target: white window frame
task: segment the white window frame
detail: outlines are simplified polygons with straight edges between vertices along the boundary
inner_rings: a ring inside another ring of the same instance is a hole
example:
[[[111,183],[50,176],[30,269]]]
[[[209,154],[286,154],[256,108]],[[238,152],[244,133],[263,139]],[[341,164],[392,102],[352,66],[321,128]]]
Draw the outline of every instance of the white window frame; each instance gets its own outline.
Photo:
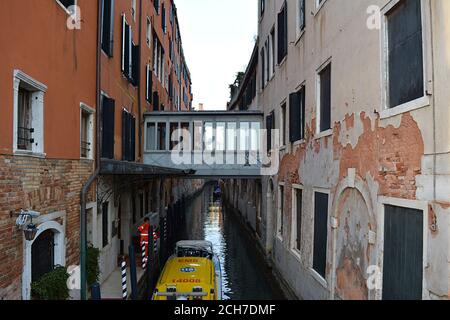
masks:
[[[430,4],[429,0],[421,0],[422,41],[423,61],[424,95],[419,98],[391,108],[388,107],[389,81],[389,67],[388,51],[389,47],[388,40],[388,30],[387,15],[401,0],[391,0],[381,11],[381,32],[380,36],[381,42],[381,57],[382,61],[381,65],[382,85],[382,103],[380,117],[382,119],[390,118],[408,112],[430,106],[431,102],[432,89],[433,85],[432,80],[432,63],[431,50],[432,46],[431,41],[431,30]]]
[[[423,300],[430,299],[429,292],[426,279],[427,280],[426,271],[429,266],[428,261],[428,247],[429,209],[429,205],[427,201],[411,200],[389,197],[380,196],[379,201],[380,205],[378,211],[378,225],[377,230],[379,230],[380,237],[377,237],[378,241],[378,252],[380,253],[379,262],[381,270],[381,283],[383,279],[384,246],[385,214],[385,209],[386,205],[394,206],[423,211],[423,265],[422,269],[423,273],[422,296]],[[382,290],[377,290],[376,294],[376,298],[380,300],[382,299]]]
[[[131,15],[133,19],[133,21],[136,21],[136,0],[131,0]]]
[[[312,219],[311,238],[311,252],[309,266],[309,272],[316,281],[322,286],[326,289],[328,288],[328,283],[327,279],[322,277],[314,268],[313,262],[314,256],[314,238],[315,216],[315,206],[316,208],[315,197],[316,193],[322,193],[328,195],[327,232],[326,257],[326,264],[331,257],[328,254],[330,242],[332,239],[329,237],[333,234],[330,231],[331,226],[330,226],[332,207],[331,191],[328,189],[316,187],[317,188],[313,188],[312,199],[312,216],[311,221]]]
[[[77,15],[78,1],[79,0],[74,0],[74,6],[73,4],[75,11],[76,12],[70,12],[59,0],[55,0],[58,5],[70,16],[73,15],[79,16]]]
[[[147,30],[146,39],[148,48],[151,48],[152,40],[152,27],[151,20],[147,15]]]
[[[282,224],[283,226],[283,232],[284,230],[284,225],[283,221],[284,211],[283,213],[281,209],[285,209],[283,204],[284,202],[284,196],[286,191],[285,184],[284,182],[280,182],[278,183],[277,202],[277,215],[276,234],[278,239],[282,242],[283,242],[283,234],[281,228]],[[281,193],[281,189],[283,189],[283,198],[282,200]]]
[[[85,159],[92,160],[94,157],[94,121],[95,109],[94,109],[90,107],[86,104],[81,102],[80,105],[80,157],[81,159]],[[89,124],[87,128],[86,137],[87,135],[87,140],[90,144],[90,149],[88,152],[87,157],[82,157],[81,154],[81,148],[82,126],[81,124],[83,113],[88,114],[89,119],[88,117]]]
[[[321,119],[321,82],[320,73],[333,62],[331,57],[325,61],[316,71],[316,139],[319,139],[323,137],[329,136],[333,134],[333,128],[323,131],[322,132],[320,127]],[[332,104],[332,84],[333,86],[332,77],[333,73],[332,71],[330,82],[331,91],[330,96],[331,104],[330,113],[331,113],[330,117],[331,127],[333,123],[332,114],[333,116],[332,109],[333,109]]]
[[[303,247],[299,250],[296,245],[297,235],[298,232],[297,227],[297,221],[298,217],[297,212],[297,191],[302,191],[302,207],[301,214],[303,219],[303,211],[304,187],[301,185],[297,184],[293,184],[292,187],[292,221],[291,242],[290,240],[291,246],[291,250],[295,257],[296,256],[298,260],[301,260],[301,254],[303,250]],[[300,234],[301,238],[302,238],[303,233],[301,232]],[[302,239],[299,240],[302,244]]]
[[[288,129],[288,104],[286,98],[280,105],[280,148],[286,148],[287,144],[287,137],[289,136]],[[283,114],[283,105],[284,107],[284,117]]]
[[[273,35],[270,31],[268,38],[268,50],[269,58],[268,56],[269,66],[269,81],[271,81],[274,76],[274,65],[275,61],[274,60],[274,40]]]
[[[47,86],[34,79],[20,70],[14,70],[13,85],[14,90],[13,95],[13,153],[19,155],[30,155],[40,157],[45,157],[44,148],[44,98],[47,90]],[[17,141],[18,137],[18,109],[19,99],[18,101],[19,90],[21,83],[24,83],[27,88],[30,88],[31,94],[31,106],[30,106],[32,114],[32,126],[34,130],[33,136],[34,142],[31,150],[22,150],[18,149]]]
[[[318,14],[318,13],[322,8],[327,1],[328,0],[324,0],[320,3],[319,4],[319,0],[314,0],[315,2],[315,9],[314,16]]]

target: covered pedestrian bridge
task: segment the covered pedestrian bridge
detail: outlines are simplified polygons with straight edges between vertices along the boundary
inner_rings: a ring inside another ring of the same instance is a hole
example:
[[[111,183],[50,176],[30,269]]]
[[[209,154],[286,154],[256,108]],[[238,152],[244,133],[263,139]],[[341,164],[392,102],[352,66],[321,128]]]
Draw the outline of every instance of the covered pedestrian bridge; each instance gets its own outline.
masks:
[[[243,112],[213,111],[201,111],[199,112],[156,112],[146,113],[144,117],[145,139],[144,163],[153,166],[177,169],[192,172],[192,176],[205,178],[260,177],[266,161],[266,152],[260,152],[267,149],[265,139],[266,135],[263,129],[264,113],[251,111]]]

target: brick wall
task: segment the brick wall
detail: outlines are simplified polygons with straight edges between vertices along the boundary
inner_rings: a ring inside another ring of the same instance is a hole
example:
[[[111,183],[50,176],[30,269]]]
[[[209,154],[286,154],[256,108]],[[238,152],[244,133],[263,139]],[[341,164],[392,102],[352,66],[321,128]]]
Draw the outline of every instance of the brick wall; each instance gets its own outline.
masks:
[[[63,160],[41,159],[30,157],[0,156],[0,299],[21,299],[21,279],[23,263],[23,238],[22,231],[17,230],[15,223],[16,216],[11,217],[10,212],[17,212],[21,209],[38,211],[43,215],[64,210],[67,216],[66,225],[66,264],[78,264],[79,254],[79,230],[80,194],[82,186],[93,170],[93,162],[81,160]],[[95,194],[92,187],[88,197],[88,201],[95,200]]]

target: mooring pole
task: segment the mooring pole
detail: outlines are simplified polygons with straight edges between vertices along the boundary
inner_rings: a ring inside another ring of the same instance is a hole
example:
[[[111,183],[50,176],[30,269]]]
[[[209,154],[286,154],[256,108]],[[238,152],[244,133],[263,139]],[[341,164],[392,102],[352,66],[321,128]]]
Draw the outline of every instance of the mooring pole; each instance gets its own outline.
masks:
[[[136,265],[136,261],[134,247],[135,246],[131,245],[129,247],[129,256],[130,272],[131,290],[132,288],[131,296],[132,300],[137,300],[138,294],[137,276]]]

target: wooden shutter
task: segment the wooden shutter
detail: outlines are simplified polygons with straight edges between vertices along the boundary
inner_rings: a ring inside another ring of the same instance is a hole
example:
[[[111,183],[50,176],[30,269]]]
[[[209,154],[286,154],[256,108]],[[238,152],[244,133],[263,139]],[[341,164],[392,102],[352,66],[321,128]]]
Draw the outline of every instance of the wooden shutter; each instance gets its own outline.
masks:
[[[277,24],[278,32],[278,64],[280,64],[286,55],[287,53],[287,21],[287,2],[285,1],[282,11],[278,13],[278,26]]]
[[[301,124],[300,126],[301,120],[301,100],[300,91],[295,93],[291,93],[289,97],[289,134],[291,143],[301,140]]]
[[[304,87],[303,86],[299,93],[300,95],[300,121],[301,128],[300,133],[300,139],[305,139],[306,127],[306,88]]]
[[[423,219],[423,211],[392,206],[385,206],[384,233],[384,252],[383,275],[383,299],[388,300],[422,300],[423,282],[423,230],[424,226]]]
[[[153,110],[155,111],[159,111],[159,96],[157,91],[154,91],[153,94]]]
[[[274,128],[274,124],[275,120],[274,117],[274,113],[272,112],[266,117],[266,121],[267,147],[267,153],[269,153],[271,151],[272,147],[272,131]]]
[[[331,64],[330,64],[322,70],[320,74],[320,128],[322,132],[331,129]]]
[[[106,97],[103,97],[102,114],[102,157],[108,159],[114,159],[114,121],[115,105],[115,101]]]
[[[389,107],[394,107],[424,96],[424,77],[423,54],[422,22],[421,11],[422,1],[418,0],[401,1],[392,11],[387,14],[388,32],[388,55],[389,68],[388,72],[389,80]]]
[[[139,70],[140,70],[139,52],[140,48],[138,45],[132,45],[132,83],[134,86],[138,86],[140,81],[139,80],[140,74]]]
[[[314,232],[313,269],[320,275],[325,279],[326,275],[326,260],[327,242],[328,220],[328,194],[316,192],[315,195]]]
[[[126,24],[125,15],[122,15],[122,57],[121,69],[124,75],[125,74],[126,74],[127,67],[126,63],[127,63],[126,51],[127,36],[128,32],[126,26]]]
[[[114,30],[114,0],[103,0],[102,26],[102,48],[105,53],[110,57],[114,56],[113,55]]]
[[[136,118],[132,115],[130,115],[130,154],[129,161],[133,161],[134,162],[136,158],[135,156],[136,150]]]

